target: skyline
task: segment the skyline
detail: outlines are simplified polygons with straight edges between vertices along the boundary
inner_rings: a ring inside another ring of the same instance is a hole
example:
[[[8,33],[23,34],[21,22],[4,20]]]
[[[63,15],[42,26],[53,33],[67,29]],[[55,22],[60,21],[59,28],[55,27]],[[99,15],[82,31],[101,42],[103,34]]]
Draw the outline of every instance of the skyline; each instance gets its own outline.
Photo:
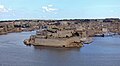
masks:
[[[97,0],[99,1],[93,0],[83,0],[85,1],[79,0],[70,1],[68,0],[35,0],[37,1],[29,0],[0,0],[0,20],[8,20],[25,19],[82,19],[87,18],[92,19],[96,18],[94,19],[100,18],[98,19],[107,18],[120,18],[120,7],[119,3],[120,1],[118,0],[105,0],[107,1],[101,0]]]

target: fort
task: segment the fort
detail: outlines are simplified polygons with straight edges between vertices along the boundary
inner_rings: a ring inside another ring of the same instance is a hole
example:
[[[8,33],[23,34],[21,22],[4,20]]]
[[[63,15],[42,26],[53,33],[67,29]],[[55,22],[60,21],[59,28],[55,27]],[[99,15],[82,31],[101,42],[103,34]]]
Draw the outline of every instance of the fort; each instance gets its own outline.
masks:
[[[0,34],[6,34],[11,32],[15,32],[28,31],[36,30],[36,35],[31,35],[30,38],[25,40],[24,43],[28,45],[37,45],[46,46],[63,47],[82,47],[84,43],[85,44],[88,44],[92,42],[93,40],[92,38],[96,36],[100,36],[102,37],[107,35],[111,35],[120,34],[120,19],[118,18],[108,18],[104,19],[72,19],[56,20],[18,20],[4,21],[0,21]]]

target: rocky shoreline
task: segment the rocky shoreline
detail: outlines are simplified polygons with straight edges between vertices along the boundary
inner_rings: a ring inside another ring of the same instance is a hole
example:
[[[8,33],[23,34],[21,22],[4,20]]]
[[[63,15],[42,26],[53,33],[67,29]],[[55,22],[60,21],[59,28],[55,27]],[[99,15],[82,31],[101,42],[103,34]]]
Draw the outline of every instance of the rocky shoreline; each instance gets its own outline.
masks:
[[[116,34],[120,34],[120,19],[118,18],[107,18],[105,19],[78,19],[62,20],[16,20],[4,21],[0,21],[0,35],[9,33],[14,32],[19,32],[26,31],[39,30],[37,31],[36,31],[36,35],[32,36],[31,35],[29,39],[24,40],[24,43],[28,45],[37,45],[48,46],[71,47],[82,47],[84,43],[85,44],[88,44],[92,42],[93,42],[93,38],[92,40],[91,37],[95,37],[98,36],[102,37]]]

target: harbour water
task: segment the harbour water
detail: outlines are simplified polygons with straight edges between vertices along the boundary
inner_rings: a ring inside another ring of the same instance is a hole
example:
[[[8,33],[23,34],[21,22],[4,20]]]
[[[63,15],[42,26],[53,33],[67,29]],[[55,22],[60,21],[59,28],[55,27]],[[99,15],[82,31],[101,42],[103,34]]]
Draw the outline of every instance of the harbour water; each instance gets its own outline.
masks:
[[[10,33],[6,35],[0,35],[0,66],[119,66],[120,64],[120,36],[102,37],[95,37],[93,42],[90,44],[83,46],[85,47],[79,48],[59,48],[45,47],[35,46],[37,47],[32,46],[28,46],[24,45],[23,40],[29,38],[30,35],[35,34],[34,30],[33,32],[28,32],[14,33]]]

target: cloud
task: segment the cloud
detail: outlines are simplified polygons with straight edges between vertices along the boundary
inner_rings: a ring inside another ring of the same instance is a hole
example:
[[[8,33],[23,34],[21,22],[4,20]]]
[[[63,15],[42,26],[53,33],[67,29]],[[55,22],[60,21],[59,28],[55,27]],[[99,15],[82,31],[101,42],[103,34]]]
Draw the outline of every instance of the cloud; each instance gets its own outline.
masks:
[[[50,5],[47,6],[52,7],[54,6],[50,4]]]
[[[46,6],[42,6],[43,12],[46,12],[53,13],[59,9],[53,7],[53,5],[48,5]]]
[[[11,11],[13,9],[7,8],[3,5],[0,5],[0,13],[3,13]]]

